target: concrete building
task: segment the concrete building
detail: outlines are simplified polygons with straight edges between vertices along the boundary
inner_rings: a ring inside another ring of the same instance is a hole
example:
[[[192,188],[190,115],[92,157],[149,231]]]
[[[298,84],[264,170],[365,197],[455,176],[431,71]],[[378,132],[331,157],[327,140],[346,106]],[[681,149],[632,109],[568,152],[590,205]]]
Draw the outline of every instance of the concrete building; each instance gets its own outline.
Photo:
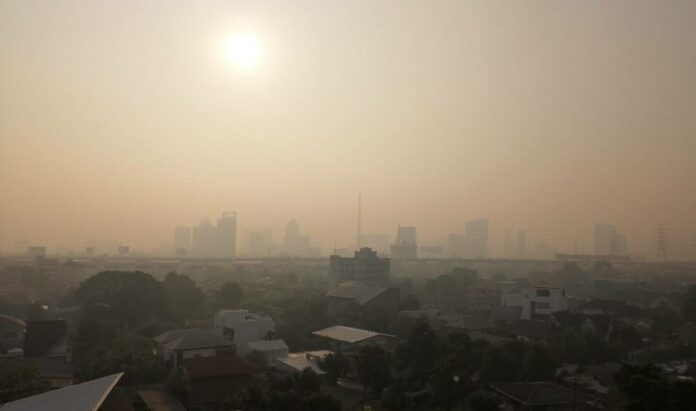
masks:
[[[416,232],[416,228],[407,226],[399,226],[397,232],[395,244],[392,245],[390,249],[390,254],[392,259],[416,259],[418,255],[418,250]]]
[[[363,282],[381,282],[388,281],[390,277],[390,259],[378,257],[376,252],[369,248],[362,248],[358,251],[355,251],[353,258],[347,258],[336,255],[330,256],[330,274],[337,280],[341,282],[353,280]]]
[[[524,320],[541,319],[547,318],[553,313],[567,310],[567,302],[564,289],[555,287],[535,286],[523,288],[518,292],[502,294],[502,306],[522,307],[520,318]]]
[[[287,344],[281,339],[277,339],[275,340],[262,340],[250,342],[248,344],[250,356],[255,357],[266,366],[274,364],[276,359],[288,357],[289,353]]]
[[[275,323],[272,317],[251,313],[247,310],[219,310],[214,317],[214,327],[218,335],[230,340],[236,345],[238,355],[244,357],[252,351],[248,343],[264,340],[272,340],[275,332]]]
[[[465,224],[465,231],[467,255],[472,258],[486,258],[488,255],[488,241],[489,223],[487,219],[467,221]]]
[[[217,237],[216,228],[212,226],[209,220],[202,220],[197,227],[193,227],[192,238],[192,253],[197,256],[202,256],[211,257],[216,255],[216,247]]]
[[[327,350],[318,350],[314,351],[310,351],[290,353],[287,357],[276,359],[276,370],[296,374],[298,374],[308,368],[312,369],[317,375],[323,375],[327,373],[319,367],[319,362],[324,359],[329,355],[334,353]]]
[[[216,255],[220,257],[229,258],[236,258],[236,243],[237,221],[237,213],[233,211],[230,212],[224,212],[221,218],[217,220],[216,235],[216,240],[215,244],[216,248]]]
[[[174,244],[175,250],[177,255],[187,255],[191,248],[191,228],[184,226],[180,226],[176,227],[174,235]]]
[[[378,332],[351,327],[338,325],[312,332],[313,335],[321,337],[328,340],[332,347],[332,351],[339,353],[344,352],[354,352],[366,344],[375,344],[384,347],[388,346],[395,342],[395,336]]]
[[[233,341],[220,335],[212,329],[175,329],[166,332],[155,337],[153,339],[157,345],[157,349],[162,358],[165,362],[170,361],[173,368],[177,368],[181,366],[186,359],[206,357],[231,356],[235,355],[235,345]]]

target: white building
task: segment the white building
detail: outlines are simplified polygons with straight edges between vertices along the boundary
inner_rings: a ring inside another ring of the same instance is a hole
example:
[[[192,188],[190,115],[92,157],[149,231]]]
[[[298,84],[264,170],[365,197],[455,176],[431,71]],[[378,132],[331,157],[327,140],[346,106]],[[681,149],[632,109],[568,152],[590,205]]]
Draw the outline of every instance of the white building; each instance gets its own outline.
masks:
[[[184,359],[202,357],[211,357],[229,355],[235,355],[235,347],[232,341],[224,338],[210,329],[175,329],[166,332],[155,337],[153,339],[157,344],[157,350],[165,362],[170,361],[174,368],[178,368]]]
[[[237,354],[243,358],[252,351],[248,343],[263,340],[268,340],[272,339],[275,332],[275,324],[272,317],[251,313],[247,310],[219,310],[214,317],[214,326],[217,333],[227,339],[231,340],[237,346]]]
[[[272,364],[276,359],[288,357],[289,351],[288,347],[282,338],[275,340],[261,340],[248,343],[248,346],[251,353],[258,355],[260,360],[266,365]]]
[[[556,287],[536,286],[522,288],[519,293],[502,294],[502,306],[522,307],[520,318],[524,320],[538,319],[547,317],[553,313],[567,310],[567,303],[564,289]]]

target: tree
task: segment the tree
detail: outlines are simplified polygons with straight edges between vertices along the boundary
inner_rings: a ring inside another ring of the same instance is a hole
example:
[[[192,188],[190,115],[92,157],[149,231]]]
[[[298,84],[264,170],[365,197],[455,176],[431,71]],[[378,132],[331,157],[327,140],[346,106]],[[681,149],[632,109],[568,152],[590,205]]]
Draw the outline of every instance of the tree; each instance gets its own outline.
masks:
[[[350,371],[350,364],[348,360],[340,353],[334,354],[333,353],[328,355],[323,359],[319,361],[319,366],[325,373],[326,371],[328,377],[331,381],[336,382],[340,378],[345,377]]]
[[[401,364],[411,369],[413,376],[418,379],[427,379],[430,371],[438,357],[442,354],[442,349],[439,339],[426,319],[419,319],[414,325],[408,337],[404,343],[398,347],[397,352],[398,357]]]
[[[473,388],[470,376],[466,369],[460,367],[456,360],[450,356],[446,356],[437,362],[433,372],[431,385],[434,396],[439,404],[447,411],[457,404],[462,402],[466,396]]]
[[[173,319],[181,321],[196,313],[201,310],[205,299],[203,292],[197,286],[187,275],[179,275],[174,272],[170,272],[165,278],[164,283],[167,300],[167,306],[169,314]]]
[[[50,390],[49,384],[41,378],[37,369],[32,367],[21,361],[6,360],[0,362],[0,404],[12,401],[41,393]]]
[[[472,393],[468,396],[467,401],[468,408],[472,411],[499,411],[501,402],[499,398],[495,395],[489,392],[481,390],[479,390]]]
[[[556,364],[554,360],[551,356],[546,346],[539,344],[535,344],[530,349],[524,359],[523,367],[524,369],[524,378],[529,381],[539,381],[550,380],[555,376]]]
[[[216,296],[216,304],[219,309],[230,309],[239,307],[241,303],[244,299],[244,293],[240,286],[237,282],[227,282],[217,291]]]
[[[380,395],[383,389],[390,383],[391,379],[390,365],[385,350],[375,344],[371,344],[362,347],[358,353],[356,364],[357,371],[360,382],[368,389],[375,394]]]
[[[304,395],[308,395],[318,393],[320,385],[320,381],[318,376],[314,370],[310,368],[305,368],[300,374],[296,376],[294,383],[294,387],[297,392]]]
[[[120,325],[135,326],[144,323],[150,319],[162,317],[166,310],[165,294],[164,285],[148,274],[140,271],[131,272],[123,271],[105,271],[95,275],[82,282],[76,291],[76,295],[79,301],[86,306],[93,306],[98,305],[108,308],[109,316]]]
[[[421,303],[419,299],[412,294],[409,294],[401,300],[400,305],[400,310],[419,310],[421,306]]]

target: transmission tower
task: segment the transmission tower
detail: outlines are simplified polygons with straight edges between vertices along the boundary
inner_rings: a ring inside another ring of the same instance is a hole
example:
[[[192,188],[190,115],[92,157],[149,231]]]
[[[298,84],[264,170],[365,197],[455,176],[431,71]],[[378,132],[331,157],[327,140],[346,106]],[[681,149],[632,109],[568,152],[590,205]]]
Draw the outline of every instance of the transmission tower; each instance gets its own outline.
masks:
[[[668,259],[667,246],[667,235],[666,230],[663,224],[659,224],[657,228],[656,245],[657,246],[656,251],[656,255],[658,260],[666,261]]]

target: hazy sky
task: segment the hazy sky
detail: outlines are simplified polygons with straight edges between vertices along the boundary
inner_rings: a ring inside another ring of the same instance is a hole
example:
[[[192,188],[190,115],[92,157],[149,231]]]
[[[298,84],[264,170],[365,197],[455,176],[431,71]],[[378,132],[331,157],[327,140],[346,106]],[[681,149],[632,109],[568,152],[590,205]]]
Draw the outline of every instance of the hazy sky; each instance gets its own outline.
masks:
[[[105,1],[0,0],[0,248],[11,249],[17,239],[52,246],[60,244],[79,248],[92,239],[115,239],[144,250],[172,240],[175,225],[193,225],[204,216],[214,219],[224,210],[238,210],[240,238],[248,229],[271,228],[278,240],[285,224],[294,217],[323,249],[354,243],[358,191],[363,192],[363,232],[395,234],[397,224],[417,225],[422,242],[462,231],[466,219],[490,218],[493,251],[500,250],[505,229],[526,228],[531,242],[545,240],[563,250],[591,251],[593,223],[612,222],[627,235],[630,249],[652,253],[655,225],[660,222],[684,238],[696,232],[696,1],[432,1]],[[264,47],[259,70],[241,72],[225,62],[220,43],[240,33],[252,33]]]

